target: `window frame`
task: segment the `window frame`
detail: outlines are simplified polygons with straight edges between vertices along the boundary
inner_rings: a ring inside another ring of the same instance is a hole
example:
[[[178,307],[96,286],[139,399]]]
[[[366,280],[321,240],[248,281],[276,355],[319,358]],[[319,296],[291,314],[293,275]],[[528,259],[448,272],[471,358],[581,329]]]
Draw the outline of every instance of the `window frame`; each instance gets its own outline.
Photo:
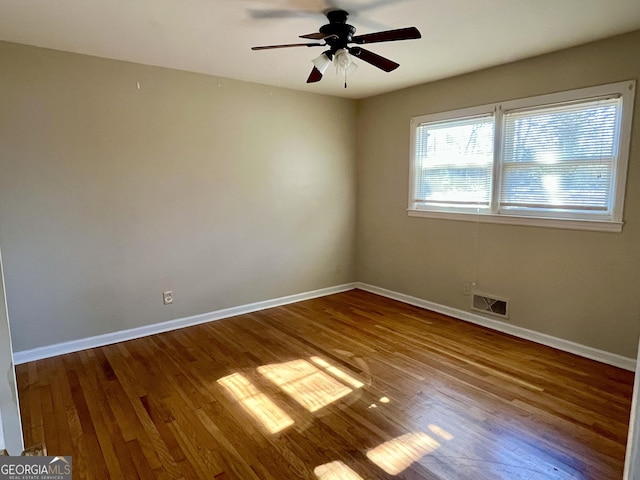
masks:
[[[603,85],[595,86],[460,109],[412,117],[410,123],[410,160],[408,202],[408,216],[489,223],[508,224],[595,231],[621,232],[623,225],[623,210],[625,197],[635,91],[636,80],[632,80]],[[543,108],[613,96],[622,98],[619,131],[618,155],[613,167],[612,193],[610,199],[612,206],[611,211],[604,215],[576,214],[551,212],[542,214],[538,212],[512,213],[499,213],[502,166],[502,147],[504,139],[504,115],[510,111],[531,108]],[[441,208],[417,208],[415,198],[416,162],[416,129],[421,125],[451,120],[461,120],[465,118],[479,117],[492,114],[494,118],[494,147],[489,208],[483,212],[478,208],[457,209]]]

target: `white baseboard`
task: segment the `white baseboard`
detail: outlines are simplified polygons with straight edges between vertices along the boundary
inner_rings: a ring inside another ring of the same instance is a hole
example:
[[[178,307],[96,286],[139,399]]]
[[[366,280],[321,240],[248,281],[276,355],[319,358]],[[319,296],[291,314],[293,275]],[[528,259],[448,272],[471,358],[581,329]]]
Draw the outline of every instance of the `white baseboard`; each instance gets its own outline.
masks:
[[[102,346],[134,339],[213,321],[270,308],[351,290],[355,288],[355,283],[345,284],[273,299],[224,309],[202,314],[149,325],[95,336],[22,351],[14,352],[13,358],[16,365],[59,355]]]
[[[472,323],[551,347],[614,366],[630,371],[636,371],[636,360],[552,336],[506,323],[469,312],[442,305],[415,297],[356,281],[356,288],[436,312],[450,316],[454,318]]]
[[[351,290],[356,288],[416,306],[528,340],[631,371],[636,370],[636,360],[516,326],[475,314],[361,282],[350,283],[239,306],[169,321],[46,346],[15,352],[13,358],[16,365],[64,354],[134,339],[248,313]]]

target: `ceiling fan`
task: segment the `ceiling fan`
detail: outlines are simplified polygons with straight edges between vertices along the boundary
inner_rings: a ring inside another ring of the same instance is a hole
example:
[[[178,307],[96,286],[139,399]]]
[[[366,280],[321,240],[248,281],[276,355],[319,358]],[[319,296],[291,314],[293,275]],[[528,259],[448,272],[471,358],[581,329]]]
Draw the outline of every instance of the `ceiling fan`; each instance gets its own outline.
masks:
[[[355,35],[356,28],[346,23],[348,14],[345,10],[331,10],[326,13],[329,23],[320,27],[319,32],[299,36],[305,39],[319,41],[314,43],[301,43],[261,46],[252,47],[252,50],[262,50],[295,47],[305,47],[326,46],[330,48],[312,61],[314,66],[306,82],[311,83],[320,81],[328,68],[333,63],[336,67],[338,72],[342,72],[346,75],[352,73],[357,67],[352,58],[356,57],[386,72],[394,71],[400,64],[358,46],[349,46],[349,44],[361,45],[365,44],[422,38],[419,30],[415,27],[411,27],[359,35]]]

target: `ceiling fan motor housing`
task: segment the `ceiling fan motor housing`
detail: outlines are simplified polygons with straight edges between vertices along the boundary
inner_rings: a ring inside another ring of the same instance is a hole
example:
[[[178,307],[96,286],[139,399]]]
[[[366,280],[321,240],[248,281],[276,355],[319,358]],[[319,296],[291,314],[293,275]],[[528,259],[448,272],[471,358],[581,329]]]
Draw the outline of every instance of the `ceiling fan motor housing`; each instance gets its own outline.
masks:
[[[332,54],[338,50],[346,48],[348,43],[351,43],[356,32],[356,28],[346,23],[348,13],[343,10],[333,10],[326,13],[330,23],[320,27],[319,32],[328,35],[333,35],[333,37],[329,37],[325,39],[326,43],[331,47]]]

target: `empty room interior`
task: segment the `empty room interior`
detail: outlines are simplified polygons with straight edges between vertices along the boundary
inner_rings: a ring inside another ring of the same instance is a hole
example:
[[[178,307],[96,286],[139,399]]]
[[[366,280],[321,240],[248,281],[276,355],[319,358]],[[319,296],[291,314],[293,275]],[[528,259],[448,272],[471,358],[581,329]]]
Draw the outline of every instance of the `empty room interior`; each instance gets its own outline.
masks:
[[[640,2],[625,0],[508,1],[328,0],[106,2],[2,0],[0,16],[0,450],[13,457],[31,448],[46,456],[70,459],[74,479],[356,480],[377,479],[480,480],[640,480],[640,434],[637,369],[640,318],[640,99],[635,98],[640,71]]]

